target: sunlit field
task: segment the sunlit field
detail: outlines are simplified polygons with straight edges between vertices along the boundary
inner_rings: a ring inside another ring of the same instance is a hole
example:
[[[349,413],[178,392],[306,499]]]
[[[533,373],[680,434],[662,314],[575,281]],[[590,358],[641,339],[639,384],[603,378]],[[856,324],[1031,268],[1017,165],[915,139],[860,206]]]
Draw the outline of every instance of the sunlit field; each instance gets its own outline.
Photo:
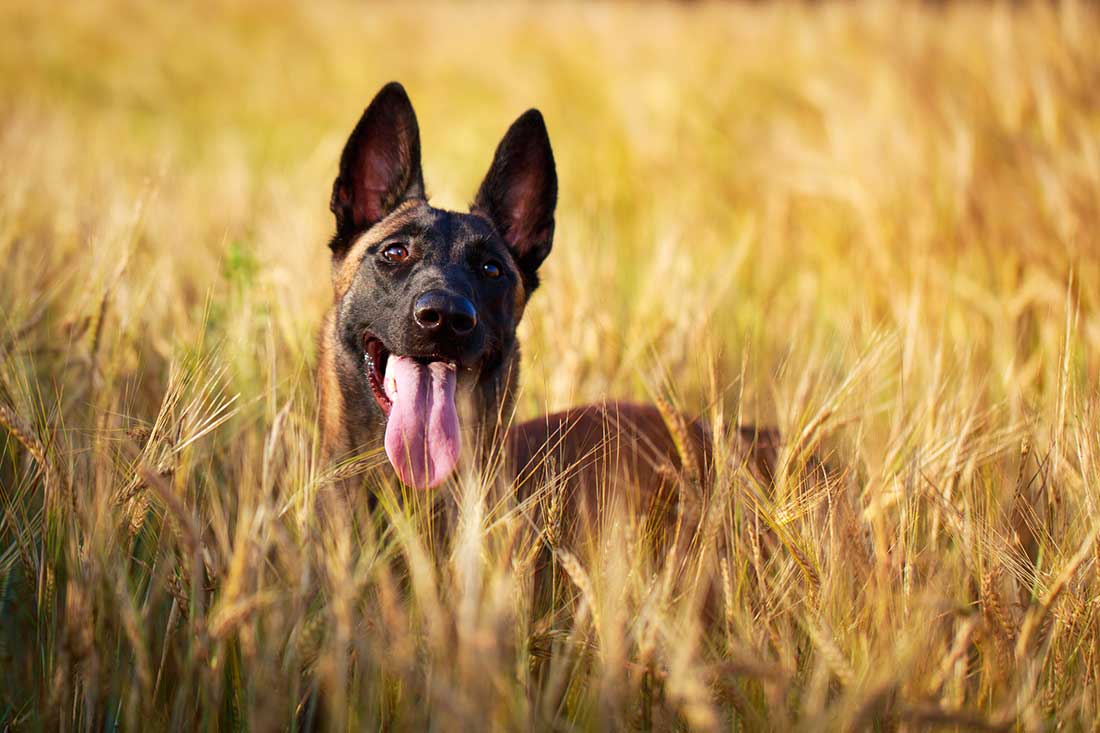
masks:
[[[1100,13],[1084,4],[923,6],[906,4],[409,7],[323,2],[292,8],[260,3],[7,2],[0,12],[0,729],[776,730],[1082,729],[1100,719]],[[555,244],[521,326],[524,363],[518,418],[609,397],[670,404],[712,426],[719,460],[705,492],[685,476],[679,501],[704,516],[689,542],[663,543],[632,515],[607,516],[598,541],[565,547],[558,527],[529,527],[529,510],[471,466],[434,494],[408,494],[369,473],[357,479],[383,500],[331,526],[319,520],[314,500],[335,474],[319,461],[315,375],[318,324],[330,300],[328,201],[341,147],[365,104],[390,79],[404,83],[419,115],[426,185],[435,206],[468,206],[507,125],[529,106],[544,112],[561,180]],[[774,486],[755,482],[722,440],[739,424],[777,425],[785,438]],[[554,553],[549,603],[537,603],[534,566],[541,547]],[[829,481],[807,481],[810,455],[829,464]],[[437,532],[430,503],[454,520]]]

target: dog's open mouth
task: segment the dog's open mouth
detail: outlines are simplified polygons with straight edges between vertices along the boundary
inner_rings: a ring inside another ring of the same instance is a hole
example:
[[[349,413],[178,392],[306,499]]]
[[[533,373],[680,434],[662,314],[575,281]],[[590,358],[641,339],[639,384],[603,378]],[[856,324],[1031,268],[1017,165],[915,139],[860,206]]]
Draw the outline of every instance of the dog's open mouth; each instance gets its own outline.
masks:
[[[367,375],[373,396],[385,415],[389,415],[392,404],[391,400],[386,396],[384,389],[384,376],[390,353],[385,347],[380,340],[369,335],[365,341],[364,357]]]
[[[378,338],[368,335],[364,341],[364,358],[367,375],[373,396],[386,416],[385,447],[390,461],[402,482],[415,488],[426,489],[439,485],[452,473],[457,463],[460,451],[459,421],[455,404],[456,366],[455,362],[429,357],[393,355]]]

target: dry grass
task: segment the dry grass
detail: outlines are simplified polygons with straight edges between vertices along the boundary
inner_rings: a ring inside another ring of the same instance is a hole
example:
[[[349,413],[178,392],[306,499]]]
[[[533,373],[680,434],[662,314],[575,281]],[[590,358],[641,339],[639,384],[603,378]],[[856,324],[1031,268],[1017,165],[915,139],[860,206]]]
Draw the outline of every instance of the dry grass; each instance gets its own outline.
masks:
[[[1041,729],[1057,721],[1088,728],[1100,715],[1100,233],[1100,15],[1084,5],[923,7],[904,5],[407,8],[324,3],[293,9],[260,4],[15,3],[0,9],[0,728],[284,728],[307,718],[334,728],[773,729]],[[782,461],[794,469],[814,450],[847,471],[839,485],[806,490],[789,471],[768,491],[739,471],[722,469],[699,536],[656,559],[651,534],[631,517],[608,517],[606,540],[589,548],[557,548],[551,606],[537,610],[523,509],[495,499],[473,475],[438,496],[457,516],[453,533],[432,532],[427,496],[404,501],[388,486],[376,514],[323,531],[308,507],[323,474],[315,462],[314,336],[327,296],[328,192],[342,140],[376,88],[393,77],[406,83],[421,118],[427,181],[438,205],[459,206],[469,199],[505,126],[528,105],[543,108],[556,150],[562,187],[557,244],[522,328],[527,357],[520,416],[608,395],[665,399],[722,427],[753,421],[778,424],[788,438]],[[706,595],[721,599],[718,621],[703,622]]]

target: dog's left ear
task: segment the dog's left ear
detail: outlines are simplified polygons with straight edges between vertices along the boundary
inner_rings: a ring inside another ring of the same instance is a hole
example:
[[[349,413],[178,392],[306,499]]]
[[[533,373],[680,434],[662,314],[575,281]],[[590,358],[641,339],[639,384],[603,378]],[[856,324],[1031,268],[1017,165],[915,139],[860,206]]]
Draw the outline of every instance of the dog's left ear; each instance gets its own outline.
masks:
[[[380,90],[367,108],[347,141],[340,160],[339,176],[334,182],[330,207],[336,217],[337,231],[331,245],[335,257],[343,257],[355,236],[377,223],[405,200],[424,197],[418,125],[412,105],[402,85],[392,81]]]
[[[490,169],[479,189],[473,208],[490,219],[509,246],[521,271],[527,291],[533,291],[538,285],[537,269],[551,251],[554,228],[554,212],[557,196],[557,179],[552,150],[543,117],[538,110],[530,109],[513,123],[498,146]]]

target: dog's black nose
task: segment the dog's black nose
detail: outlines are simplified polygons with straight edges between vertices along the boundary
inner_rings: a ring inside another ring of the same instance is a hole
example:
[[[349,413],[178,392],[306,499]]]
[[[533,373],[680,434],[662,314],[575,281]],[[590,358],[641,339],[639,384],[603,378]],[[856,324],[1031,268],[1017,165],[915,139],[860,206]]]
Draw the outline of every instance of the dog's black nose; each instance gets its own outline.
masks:
[[[473,331],[477,323],[477,313],[472,303],[466,298],[441,290],[430,290],[418,297],[413,308],[413,315],[416,322],[425,332],[435,332],[448,329],[456,335],[465,335]]]

